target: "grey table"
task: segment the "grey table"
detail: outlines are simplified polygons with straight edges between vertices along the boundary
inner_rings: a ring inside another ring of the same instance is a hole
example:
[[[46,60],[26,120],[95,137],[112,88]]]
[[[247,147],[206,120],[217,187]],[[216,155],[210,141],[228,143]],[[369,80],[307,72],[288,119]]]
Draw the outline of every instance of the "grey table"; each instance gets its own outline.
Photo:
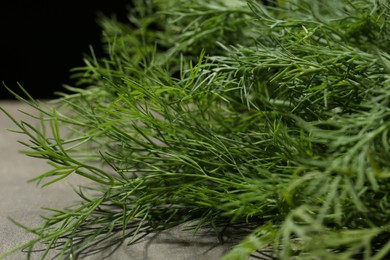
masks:
[[[13,122],[0,111],[0,254],[34,237],[11,222],[8,218],[12,218],[28,226],[36,226],[41,222],[40,215],[48,213],[42,207],[62,208],[78,198],[69,184],[84,182],[75,176],[42,189],[38,187],[33,183],[27,183],[28,180],[46,171],[49,167],[45,161],[28,157],[19,152],[24,147],[16,141],[25,139],[22,135],[10,132],[6,129],[15,129]],[[164,259],[175,260],[192,259],[196,260],[203,259],[219,259],[230,248],[231,244],[220,245],[215,237],[203,234],[193,236],[191,232],[184,232],[179,227],[145,239],[134,245],[121,247],[111,256],[106,259]],[[32,111],[27,105],[16,101],[0,101],[0,106],[19,119],[30,121],[30,118],[17,110]],[[18,252],[4,259],[12,260],[26,259],[26,253]],[[105,252],[92,256],[86,259],[102,259]],[[39,253],[33,255],[32,259],[39,259]]]

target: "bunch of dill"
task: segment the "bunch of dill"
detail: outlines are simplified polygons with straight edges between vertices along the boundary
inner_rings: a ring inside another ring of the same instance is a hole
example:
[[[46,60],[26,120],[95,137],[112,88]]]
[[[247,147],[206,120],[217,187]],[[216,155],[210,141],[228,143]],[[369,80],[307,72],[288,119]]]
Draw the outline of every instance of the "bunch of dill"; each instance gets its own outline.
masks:
[[[386,0],[281,0],[267,6],[256,0],[146,0],[137,2],[129,14],[129,24],[124,24],[110,18],[100,17],[107,57],[91,56],[85,60],[85,67],[72,71],[80,85],[66,88],[71,93],[59,95],[56,106],[47,108],[33,99],[21,99],[42,112],[40,128],[15,120],[15,124],[30,138],[26,155],[46,159],[53,168],[34,180],[48,185],[75,173],[97,184],[79,189],[80,205],[56,211],[44,220],[42,226],[28,229],[39,237],[20,247],[31,249],[39,242],[47,243],[47,251],[57,247],[60,256],[82,257],[84,251],[113,238],[119,243],[125,238],[132,238],[187,223],[195,230],[212,226],[220,237],[226,227],[243,226],[250,229],[249,234],[226,255],[223,259],[245,259],[256,251],[272,247],[273,257],[284,259],[382,259],[390,254],[390,217],[390,7]],[[62,135],[61,128],[66,128],[70,134]]]

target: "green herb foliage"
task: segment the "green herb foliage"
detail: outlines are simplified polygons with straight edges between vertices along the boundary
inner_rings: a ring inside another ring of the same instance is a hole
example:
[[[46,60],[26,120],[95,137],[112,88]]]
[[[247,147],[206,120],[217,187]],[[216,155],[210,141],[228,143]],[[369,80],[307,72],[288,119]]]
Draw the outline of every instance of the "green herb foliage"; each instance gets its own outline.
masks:
[[[271,248],[275,259],[383,259],[390,253],[390,44],[390,6],[386,0],[281,0],[268,7],[256,0],[136,0],[136,7],[129,12],[129,24],[120,23],[112,18],[100,17],[107,57],[98,58],[93,55],[85,59],[85,67],[75,69],[72,74],[81,85],[67,88],[70,94],[60,94],[55,105],[48,108],[33,99],[22,99],[42,113],[39,127],[15,121],[21,132],[29,137],[27,156],[46,159],[53,168],[33,180],[45,186],[74,174],[85,177],[96,184],[78,189],[81,200],[79,205],[54,211],[39,228],[25,228],[38,237],[14,250],[32,249],[40,242],[47,243],[47,251],[57,248],[61,257],[70,256],[77,258],[100,249],[110,240],[118,245],[126,238],[133,242],[143,235],[187,223],[195,230],[212,227],[221,238],[226,227],[247,227],[251,232],[222,259],[245,259],[257,251]],[[69,134],[61,134],[64,127]]]

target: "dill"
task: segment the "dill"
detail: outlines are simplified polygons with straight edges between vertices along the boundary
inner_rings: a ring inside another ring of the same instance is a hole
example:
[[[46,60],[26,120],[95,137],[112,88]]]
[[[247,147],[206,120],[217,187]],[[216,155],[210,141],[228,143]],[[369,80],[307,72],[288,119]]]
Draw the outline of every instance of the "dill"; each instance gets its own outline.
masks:
[[[385,259],[390,250],[390,197],[390,60],[389,49],[390,25],[390,7],[385,0],[331,1],[285,0],[269,6],[254,0],[178,0],[137,1],[129,14],[129,24],[121,23],[111,18],[100,17],[107,57],[88,56],[83,67],[74,69],[72,76],[79,81],[77,86],[66,86],[67,94],[61,92],[49,109],[32,98],[17,97],[41,112],[39,127],[13,120],[21,133],[30,138],[25,155],[46,159],[53,169],[33,179],[44,186],[61,180],[72,174],[83,176],[96,184],[78,189],[81,204],[61,210],[44,219],[41,227],[25,228],[39,237],[13,250],[28,249],[39,243],[47,243],[47,251],[55,248],[59,250],[59,257],[81,257],[92,248],[119,235],[114,244],[130,238],[130,245],[142,235],[193,222],[192,229],[213,228],[220,238],[226,227],[245,226],[252,231],[222,259],[247,259],[251,254],[270,248],[275,259]],[[63,127],[71,134],[62,134]]]

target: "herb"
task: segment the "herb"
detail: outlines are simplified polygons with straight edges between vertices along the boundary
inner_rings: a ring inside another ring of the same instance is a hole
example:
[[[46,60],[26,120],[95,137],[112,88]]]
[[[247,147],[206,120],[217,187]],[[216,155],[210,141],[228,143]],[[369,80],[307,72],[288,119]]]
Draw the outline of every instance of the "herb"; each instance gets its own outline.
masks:
[[[79,85],[70,87],[55,100],[56,106],[47,108],[32,98],[17,97],[35,108],[42,114],[39,127],[14,120],[21,132],[30,138],[26,155],[47,160],[53,169],[33,179],[44,186],[76,173],[96,183],[78,190],[81,200],[79,205],[55,211],[37,228],[25,228],[38,237],[14,250],[31,249],[39,242],[47,243],[47,251],[58,247],[60,256],[78,257],[113,238],[115,244],[131,237],[130,244],[143,235],[187,223],[195,230],[211,227],[221,238],[226,227],[247,227],[252,231],[222,259],[244,259],[257,251],[272,248],[274,257],[284,259],[384,259],[390,253],[390,132],[390,57],[389,52],[390,22],[390,7],[385,0],[332,1],[286,0],[267,6],[258,1],[224,0],[156,0],[152,1],[136,1],[127,25],[106,17],[100,18],[107,56],[102,58],[91,55],[85,61],[85,67],[72,71]],[[66,128],[69,135],[62,134],[61,128]]]

